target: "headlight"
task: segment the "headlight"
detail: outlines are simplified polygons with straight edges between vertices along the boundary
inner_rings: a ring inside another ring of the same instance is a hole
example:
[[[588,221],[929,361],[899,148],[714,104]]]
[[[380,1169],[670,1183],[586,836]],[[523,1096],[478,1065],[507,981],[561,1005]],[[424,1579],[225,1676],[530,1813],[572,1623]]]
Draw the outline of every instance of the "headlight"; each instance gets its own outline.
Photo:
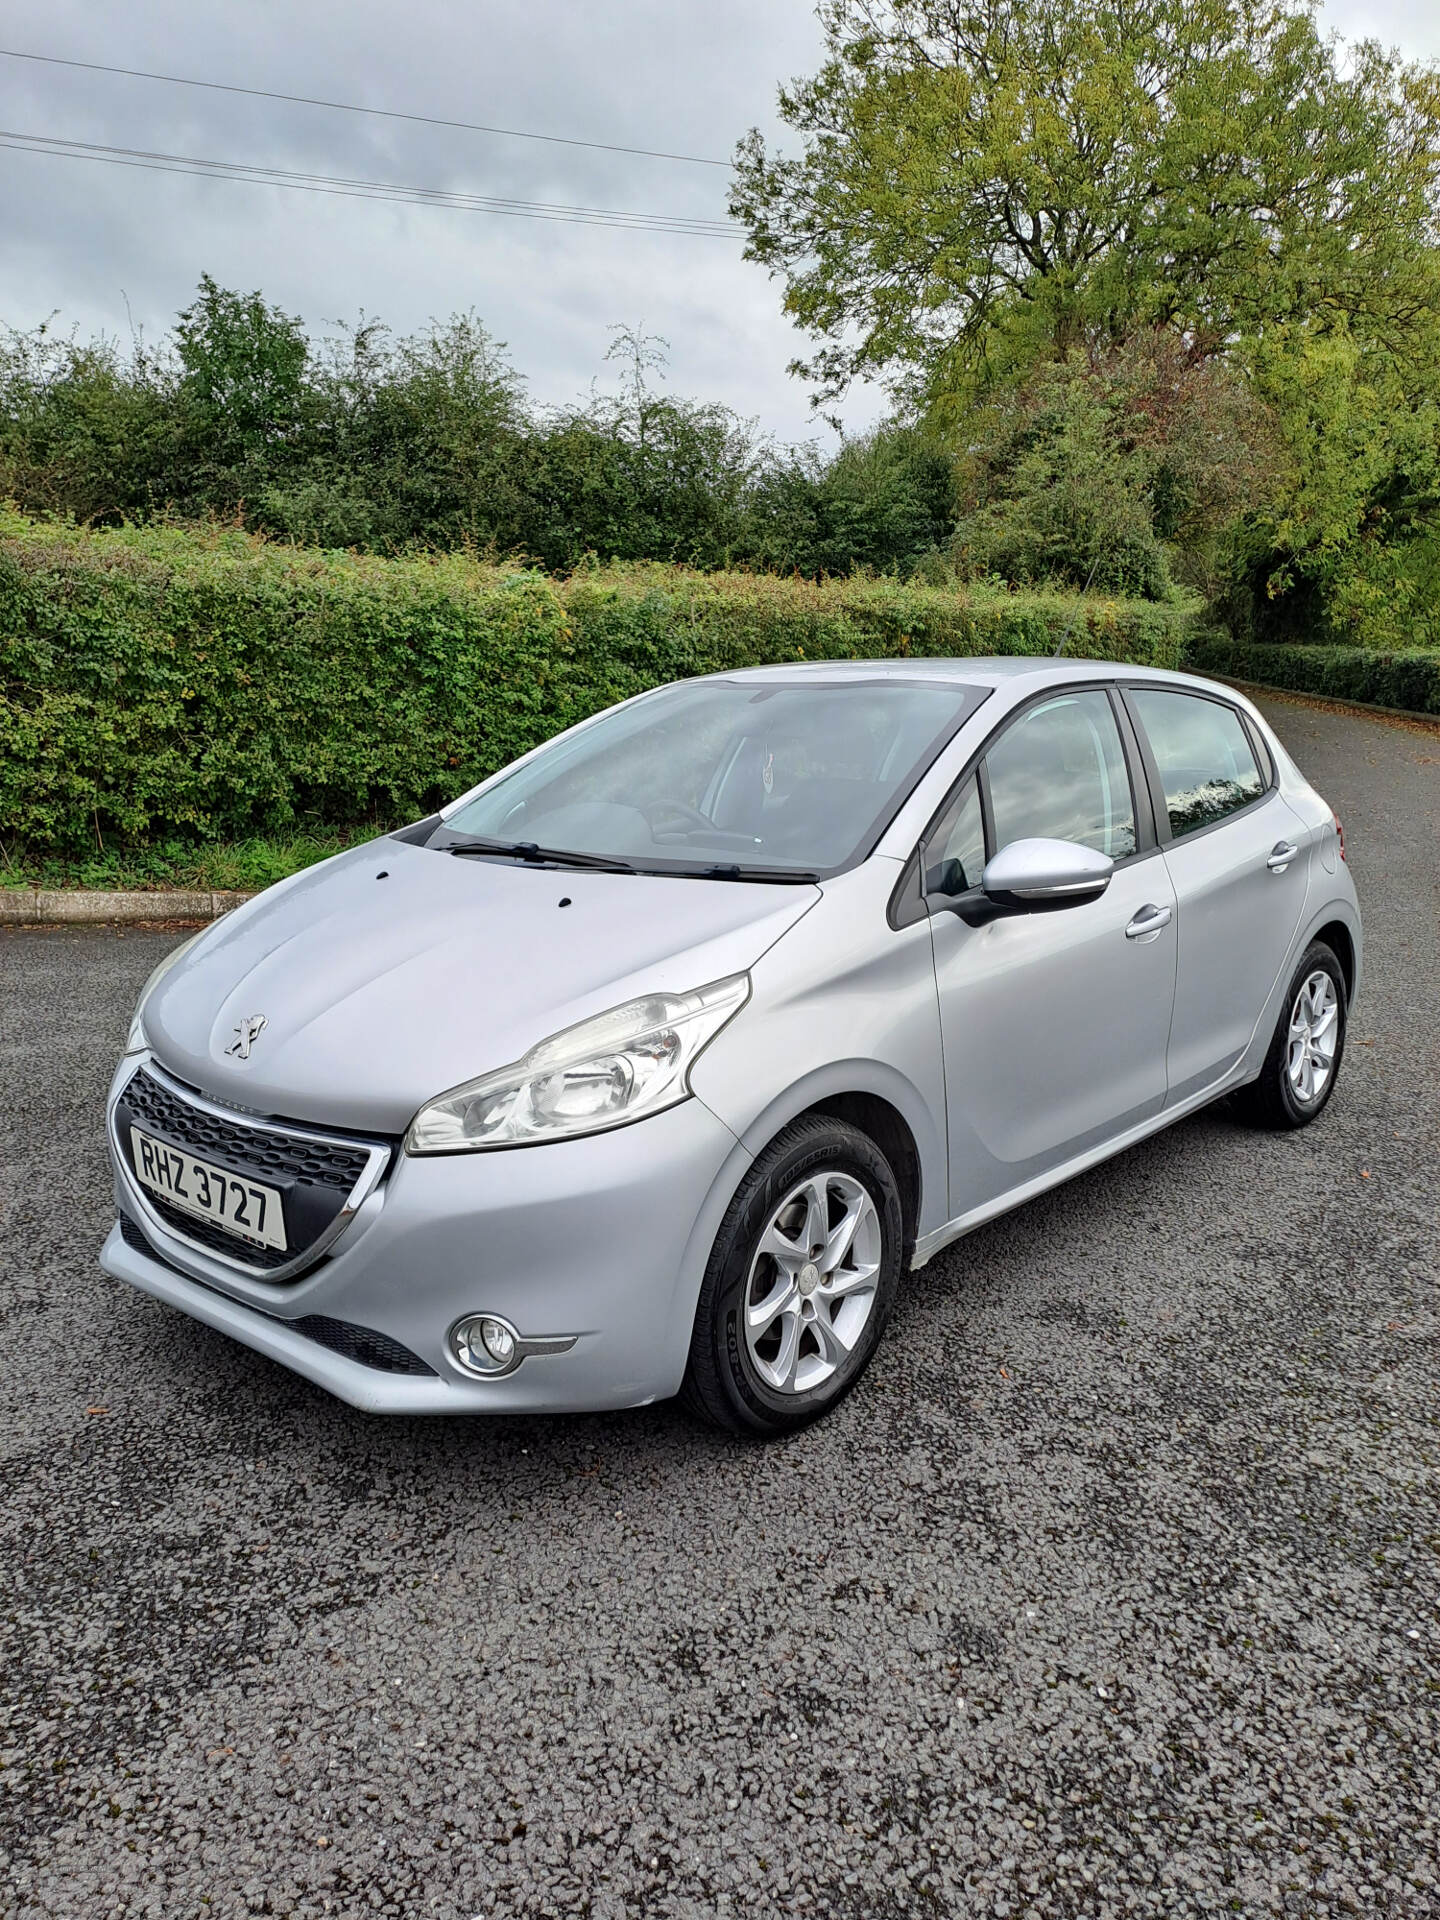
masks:
[[[160,980],[209,929],[205,927],[168,953],[152,971],[141,991],[134,1008],[124,1051],[128,1055],[146,1050],[148,1043],[143,1027],[142,1016],[146,1001]]]
[[[689,1095],[689,1071],[700,1052],[749,997],[749,975],[738,974],[687,994],[659,994],[637,999],[587,1020],[539,1044],[516,1063],[456,1087],[421,1108],[410,1125],[404,1146],[410,1154],[476,1151],[578,1136],[623,1125],[677,1103]]]

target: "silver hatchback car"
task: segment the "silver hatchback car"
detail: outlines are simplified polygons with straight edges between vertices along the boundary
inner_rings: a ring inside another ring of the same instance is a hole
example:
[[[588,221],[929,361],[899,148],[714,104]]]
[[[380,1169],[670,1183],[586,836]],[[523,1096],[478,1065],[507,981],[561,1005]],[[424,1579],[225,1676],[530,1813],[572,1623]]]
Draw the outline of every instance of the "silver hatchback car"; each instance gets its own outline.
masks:
[[[276,885],[169,955],[142,994],[107,1106],[120,1216],[100,1256],[107,1271],[277,1359],[362,1409],[414,1413],[553,1411],[635,1406],[680,1392],[700,1414],[742,1433],[779,1434],[833,1406],[871,1361],[902,1279],[958,1236],[1226,1093],[1268,1126],[1308,1125],[1332,1097],[1361,971],[1361,925],[1339,825],[1250,703],[1229,688],[1173,673],[1096,663],[1007,658],[778,666],[676,683],[629,700],[546,743],[431,817]]]

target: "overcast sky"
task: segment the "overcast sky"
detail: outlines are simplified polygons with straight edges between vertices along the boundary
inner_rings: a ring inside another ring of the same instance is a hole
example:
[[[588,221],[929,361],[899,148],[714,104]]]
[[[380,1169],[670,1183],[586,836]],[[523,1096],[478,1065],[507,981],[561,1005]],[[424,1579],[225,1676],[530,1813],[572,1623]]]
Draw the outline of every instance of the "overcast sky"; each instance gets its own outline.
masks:
[[[125,332],[129,319],[161,333],[206,270],[225,286],[262,291],[313,328],[367,310],[403,332],[469,307],[500,337],[541,403],[575,399],[601,371],[609,324],[627,322],[668,337],[673,390],[724,402],[784,438],[824,437],[786,363],[803,345],[780,313],[778,285],[740,258],[739,239],[646,232],[373,202],[0,149],[0,320],[30,326],[56,309],[83,332]],[[103,9],[90,0],[8,0],[0,24],[3,47],[723,161],[752,124],[777,133],[776,84],[815,67],[821,42],[809,0],[496,0],[475,7],[439,0],[141,0]],[[420,125],[0,58],[0,129],[18,133],[548,203],[722,219],[727,175],[721,168]],[[1415,56],[1440,57],[1440,9],[1435,0],[1328,0],[1323,20],[1348,36],[1372,35]],[[858,393],[845,412],[857,427],[881,410],[877,397]]]

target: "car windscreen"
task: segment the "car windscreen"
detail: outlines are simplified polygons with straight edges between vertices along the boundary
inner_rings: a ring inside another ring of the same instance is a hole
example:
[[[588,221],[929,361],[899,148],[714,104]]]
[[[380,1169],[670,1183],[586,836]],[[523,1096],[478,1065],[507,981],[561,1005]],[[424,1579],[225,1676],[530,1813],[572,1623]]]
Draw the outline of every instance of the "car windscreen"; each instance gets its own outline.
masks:
[[[775,876],[835,872],[863,856],[940,748],[986,696],[986,689],[944,680],[876,678],[837,683],[783,683],[717,679],[674,684],[644,696],[549,744],[523,764],[502,773],[450,815],[430,838],[433,846],[467,840],[612,858],[644,870],[703,873],[770,869]]]

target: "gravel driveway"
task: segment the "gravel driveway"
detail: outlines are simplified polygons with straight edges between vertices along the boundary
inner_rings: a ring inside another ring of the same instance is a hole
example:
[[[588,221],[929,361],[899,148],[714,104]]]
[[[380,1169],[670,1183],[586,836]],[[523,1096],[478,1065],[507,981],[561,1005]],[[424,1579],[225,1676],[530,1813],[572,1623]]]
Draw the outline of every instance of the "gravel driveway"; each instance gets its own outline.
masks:
[[[672,1409],[563,1421],[388,1423],[353,1412],[245,1349],[104,1279],[94,1256],[112,1213],[101,1130],[102,1097],[134,993],[172,935],[21,931],[0,938],[0,1191],[4,1204],[0,1305],[0,1911],[8,1916],[471,1915],[831,1915],[1440,1914],[1440,1661],[1436,1294],[1440,1163],[1440,733],[1278,702],[1269,710],[1302,766],[1340,810],[1368,924],[1368,978],[1335,1103],[1306,1134],[1259,1137],[1213,1109],[963,1242],[914,1278],[868,1382],[828,1423],[778,1446],[746,1449],[692,1430]]]

